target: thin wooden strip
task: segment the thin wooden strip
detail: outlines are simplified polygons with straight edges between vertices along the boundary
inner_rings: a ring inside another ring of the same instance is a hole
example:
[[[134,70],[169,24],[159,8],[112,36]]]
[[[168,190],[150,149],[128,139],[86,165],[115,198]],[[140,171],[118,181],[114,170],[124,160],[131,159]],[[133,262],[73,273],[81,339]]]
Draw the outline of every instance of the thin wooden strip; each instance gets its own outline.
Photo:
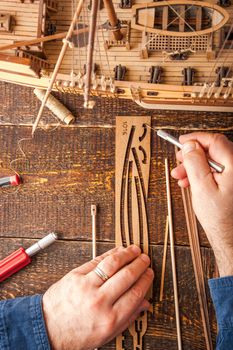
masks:
[[[176,271],[175,249],[174,248],[174,233],[173,229],[172,210],[171,194],[170,187],[169,168],[168,164],[168,160],[166,157],[165,162],[165,169],[166,181],[167,203],[168,208],[169,228],[170,248],[171,254],[172,270],[173,282],[174,294],[175,308],[176,320],[177,336],[178,350],[182,350],[182,341],[181,334],[180,319],[179,308],[178,289]]]
[[[166,265],[167,251],[168,240],[169,226],[169,220],[167,215],[166,222],[165,230],[164,245],[163,257],[162,268],[161,277],[160,290],[160,294],[159,301],[161,302],[163,299],[164,284],[165,276]]]
[[[191,254],[192,258],[195,277],[196,285],[200,307],[204,334],[206,345],[207,350],[212,350],[213,348],[211,336],[210,323],[209,319],[207,299],[206,295],[204,275],[201,256],[200,245],[197,224],[196,217],[193,209],[191,197],[191,192],[189,188],[181,188],[182,197],[185,215],[186,220],[186,224],[189,238]],[[177,152],[179,148],[175,147],[175,151]],[[178,160],[177,162],[178,166],[180,163]]]
[[[194,271],[199,302],[200,304],[200,309],[202,320],[204,333],[206,344],[208,350],[213,350],[212,344],[210,327],[209,323],[209,319],[206,293],[205,289],[204,274],[201,259],[200,246],[199,242],[197,229],[196,225],[194,221],[192,204],[190,194],[188,189],[181,188],[186,220],[189,238]]]
[[[95,205],[91,205],[91,209],[92,223],[92,258],[95,259],[96,257],[96,222],[97,206]]]

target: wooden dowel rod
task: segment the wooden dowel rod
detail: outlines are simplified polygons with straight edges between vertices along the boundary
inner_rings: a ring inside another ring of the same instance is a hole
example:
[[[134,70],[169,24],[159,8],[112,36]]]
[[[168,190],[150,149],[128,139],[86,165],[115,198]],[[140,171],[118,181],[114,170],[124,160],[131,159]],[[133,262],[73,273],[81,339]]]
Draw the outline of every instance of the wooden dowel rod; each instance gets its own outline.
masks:
[[[113,35],[115,39],[116,40],[120,40],[123,38],[123,34],[121,32],[120,28],[118,28],[119,25],[119,21],[116,14],[114,6],[112,0],[102,0],[104,1],[104,5],[106,9],[109,21],[110,24],[113,30]]]
[[[167,252],[168,238],[169,228],[169,224],[168,215],[166,218],[165,234],[164,241],[163,262],[162,260],[162,263],[161,281],[160,286],[160,294],[159,301],[161,302],[163,300],[164,282],[165,278],[166,262]]]
[[[211,334],[209,317],[207,299],[205,287],[205,283],[204,274],[201,256],[200,245],[198,233],[197,222],[195,214],[193,209],[191,196],[191,192],[189,188],[181,188],[182,197],[185,215],[188,234],[193,265],[195,278],[198,297],[199,302],[204,334],[206,345],[207,350],[212,350],[213,348]],[[179,148],[175,147],[175,151],[177,152]],[[177,160],[177,165],[181,164]]]
[[[96,257],[96,220],[97,210],[97,206],[95,205],[91,205],[91,209],[92,223],[92,258],[95,259]]]
[[[212,350],[213,348],[211,336],[210,325],[208,310],[207,300],[205,286],[204,274],[201,257],[200,244],[198,234],[196,219],[193,209],[192,205],[190,189],[185,189],[181,188],[183,202],[185,213],[186,221],[188,232],[190,245],[194,271],[198,296],[199,301],[203,327],[206,344],[207,350]]]
[[[67,33],[68,32],[61,32],[63,33],[59,33],[51,35],[38,38],[32,40],[15,42],[15,43],[7,45],[1,46],[0,47],[0,51],[8,50],[12,49],[16,49],[20,47],[30,46],[38,44],[45,42],[47,42],[59,39],[63,39],[66,37]],[[76,35],[88,32],[89,30],[88,26],[87,28],[83,28],[79,29],[73,31],[72,35]]]
[[[92,258],[95,259],[96,257],[96,220],[97,210],[97,206],[95,205],[91,205],[91,209],[92,223]],[[96,350],[98,350],[98,348],[93,349]]]
[[[89,108],[89,98],[91,86],[91,80],[93,69],[93,55],[94,51],[95,39],[97,20],[97,16],[99,7],[99,0],[96,0],[92,2],[91,13],[91,18],[89,35],[88,44],[87,54],[86,73],[86,78],[84,92],[84,107]]]
[[[178,290],[176,271],[175,251],[174,246],[174,234],[173,230],[172,209],[171,195],[170,186],[170,178],[168,162],[167,157],[165,160],[165,171],[166,181],[167,203],[168,208],[169,230],[170,248],[171,254],[172,272],[173,280],[174,296],[175,306],[176,324],[177,332],[177,336],[178,350],[182,350],[181,328],[180,325],[179,305]]]
[[[48,87],[44,98],[41,105],[40,109],[35,122],[33,125],[32,132],[32,136],[33,136],[36,129],[42,116],[46,103],[51,92],[59,70],[63,59],[65,55],[67,48],[69,44],[69,40],[71,39],[74,27],[83,7],[84,0],[79,0],[78,6],[77,7],[72,21],[68,31],[65,40],[64,38],[63,46],[60,53],[57,61]]]

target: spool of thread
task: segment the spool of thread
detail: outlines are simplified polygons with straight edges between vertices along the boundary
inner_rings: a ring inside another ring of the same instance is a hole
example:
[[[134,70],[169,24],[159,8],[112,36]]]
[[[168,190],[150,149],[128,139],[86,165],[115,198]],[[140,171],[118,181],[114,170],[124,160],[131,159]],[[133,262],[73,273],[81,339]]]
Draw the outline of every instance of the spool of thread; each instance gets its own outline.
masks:
[[[68,125],[74,122],[75,117],[73,115],[61,102],[57,100],[54,96],[50,95],[46,103],[46,107],[56,115],[56,117],[60,119],[63,122]],[[34,89],[34,93],[41,102],[43,100],[46,93],[46,91],[41,89],[36,89],[38,88]]]

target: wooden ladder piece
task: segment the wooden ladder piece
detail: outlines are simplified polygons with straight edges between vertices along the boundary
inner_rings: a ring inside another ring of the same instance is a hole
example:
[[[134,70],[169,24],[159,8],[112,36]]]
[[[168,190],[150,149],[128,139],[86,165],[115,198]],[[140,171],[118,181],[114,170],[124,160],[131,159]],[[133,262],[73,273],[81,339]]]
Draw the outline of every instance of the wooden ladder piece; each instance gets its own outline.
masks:
[[[129,245],[134,243],[141,247],[144,253],[149,254],[149,243],[147,209],[147,203],[149,180],[150,168],[151,150],[150,146],[151,142],[151,133],[147,126],[151,124],[151,117],[127,116],[116,118],[116,174],[115,185],[116,199],[115,214],[116,230],[115,234],[116,238],[116,245]],[[147,313],[145,312],[130,326],[129,331],[133,338],[133,350],[142,350],[143,346],[142,341],[147,329]],[[121,336],[117,338],[117,350],[124,350],[123,339],[125,339]]]

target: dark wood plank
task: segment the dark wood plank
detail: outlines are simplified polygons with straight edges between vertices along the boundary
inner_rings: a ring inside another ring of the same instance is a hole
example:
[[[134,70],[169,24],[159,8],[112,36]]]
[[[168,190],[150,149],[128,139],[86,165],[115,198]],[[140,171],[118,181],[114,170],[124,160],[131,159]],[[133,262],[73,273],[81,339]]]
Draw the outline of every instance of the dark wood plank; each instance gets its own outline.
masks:
[[[114,245],[114,188],[115,166],[114,162],[115,150],[115,115],[151,115],[153,127],[170,129],[176,135],[194,130],[207,130],[223,132],[233,140],[233,131],[232,114],[159,111],[143,110],[131,101],[111,99],[96,99],[96,107],[92,110],[84,110],[83,105],[83,98],[71,95],[55,94],[77,117],[75,125],[70,127],[59,127],[50,132],[38,131],[34,139],[20,143],[27,156],[27,161],[20,159],[14,163],[14,168],[22,174],[25,183],[18,189],[0,189],[0,259],[21,245],[27,247],[33,243],[32,239],[39,238],[52,230],[60,232],[62,240],[35,258],[32,264],[1,285],[0,295],[1,299],[36,293],[42,293],[65,273],[74,267],[90,259],[91,251],[91,221],[90,210],[91,204],[99,204],[97,224],[98,252],[106,251]],[[174,148],[157,137],[152,133],[152,158],[148,205],[150,240],[152,261],[156,276],[154,288],[155,317],[150,318],[148,332],[145,338],[144,349],[172,350],[177,348],[175,325],[170,258],[168,262],[165,281],[165,299],[162,304],[156,303],[158,299],[162,256],[166,214],[166,204],[164,166],[164,158],[168,156],[171,167],[175,165]],[[0,176],[11,173],[10,166],[11,160],[23,157],[18,149],[18,141],[31,136],[31,128],[40,104],[34,96],[32,89],[0,83],[1,92],[0,97]],[[185,350],[205,349],[203,334],[189,247],[176,247],[182,323]],[[180,191],[176,183],[171,181],[173,205],[176,245],[189,245]],[[208,278],[212,278],[215,268],[212,251],[208,248],[202,248],[203,259],[205,272]],[[209,296],[210,316],[213,338],[216,333],[216,324],[212,305]],[[56,125],[56,121],[46,109],[43,121]],[[203,247],[209,246],[205,235],[200,227],[201,243]],[[132,349],[130,337],[126,337],[127,349]],[[114,341],[102,349],[115,349]]]
[[[87,261],[91,258],[91,244],[84,242],[73,242],[59,241],[45,251],[35,256],[32,263],[24,269],[9,279],[2,283],[0,295],[2,299],[10,298],[37,293],[44,293],[48,287],[62,277],[65,273],[74,268]],[[158,302],[159,296],[161,265],[163,251],[163,247],[159,246],[151,246],[152,265],[156,276],[153,288],[153,298],[155,314],[149,316],[149,325],[147,333],[144,340],[144,349],[161,349],[177,349],[175,322],[172,276],[169,251],[168,250],[167,266],[165,278],[164,301],[160,303]],[[205,349],[205,345],[204,341],[194,277],[191,261],[190,250],[186,247],[176,247],[177,269],[178,273],[180,309],[181,316],[182,334],[184,346],[184,350],[198,350]],[[32,240],[24,239],[19,239],[5,238],[0,240],[0,259],[11,251],[17,248],[21,245],[27,247],[34,243]],[[202,248],[202,253],[206,275],[211,278],[214,272],[214,259],[211,250],[207,248]],[[210,309],[210,317],[212,324],[213,339],[215,338],[216,330],[216,325],[213,308],[209,297]],[[102,243],[97,246],[98,253],[102,253],[114,246],[108,243]],[[130,339],[127,334],[126,342],[127,349],[131,349],[130,344]],[[104,349],[114,349],[114,342],[109,345],[102,348]]]
[[[47,231],[55,230],[61,233],[66,239],[91,239],[91,223],[90,210],[91,204],[95,203],[99,206],[98,221],[98,240],[114,241],[114,186],[115,166],[114,162],[115,142],[115,137],[113,129],[103,128],[59,128],[51,133],[38,131],[34,139],[23,141],[21,145],[28,160],[23,159],[18,147],[18,140],[30,136],[31,129],[27,127],[0,126],[0,147],[1,151],[0,170],[0,176],[14,172],[9,169],[11,160],[22,158],[12,164],[22,176],[25,183],[18,189],[12,188],[5,190],[1,188],[0,205],[0,236],[19,237],[40,237]],[[164,169],[164,158],[168,156],[171,163],[171,169],[175,165],[174,148],[154,135],[152,139],[152,160],[148,202],[150,243],[161,243],[163,238],[167,208]],[[177,244],[187,245],[188,241],[184,218],[183,207],[180,190],[176,183],[172,180],[172,188],[174,215],[174,220]],[[201,237],[203,245],[209,245],[202,231]]]

